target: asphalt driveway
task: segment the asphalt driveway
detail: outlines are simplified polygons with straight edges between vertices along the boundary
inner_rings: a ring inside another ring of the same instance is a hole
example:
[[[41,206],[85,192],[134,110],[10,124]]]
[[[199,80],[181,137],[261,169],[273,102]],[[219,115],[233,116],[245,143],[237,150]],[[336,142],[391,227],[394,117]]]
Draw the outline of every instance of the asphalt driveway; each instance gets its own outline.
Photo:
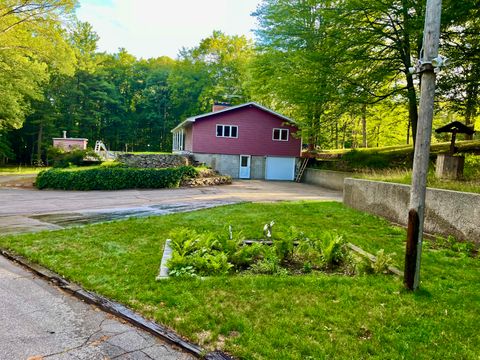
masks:
[[[241,202],[259,202],[305,200],[342,201],[342,192],[321,188],[317,186],[292,182],[274,182],[251,180],[249,181],[236,181],[231,185],[208,187],[152,190],[92,191],[70,191],[0,188],[0,234],[38,231],[52,229],[58,229],[69,226],[114,220],[135,216],[143,216],[160,215],[184,211],[188,211]]]

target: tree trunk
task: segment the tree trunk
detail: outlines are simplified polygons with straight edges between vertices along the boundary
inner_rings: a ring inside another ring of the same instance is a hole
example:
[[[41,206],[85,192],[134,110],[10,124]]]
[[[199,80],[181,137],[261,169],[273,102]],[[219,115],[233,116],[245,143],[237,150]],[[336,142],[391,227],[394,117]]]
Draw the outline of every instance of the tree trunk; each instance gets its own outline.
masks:
[[[39,126],[37,138],[37,149],[36,162],[38,166],[41,166],[42,162],[42,156],[41,158],[42,153],[42,149],[43,133],[43,122],[42,120],[39,124]]]
[[[339,147],[339,142],[338,125],[338,121],[336,121],[335,124],[335,148],[338,149]]]
[[[407,74],[407,87],[409,111],[409,122],[411,126],[412,132],[413,143],[415,144],[417,131],[418,117],[417,100],[416,95],[416,91],[414,85],[413,78],[411,74]]]
[[[466,90],[466,98],[465,121],[465,125],[469,126],[473,125],[472,119],[474,120],[476,116],[476,104],[478,96],[478,84],[470,79],[469,83]],[[465,134],[465,140],[473,140],[473,135]]]
[[[362,106],[362,146],[363,148],[367,148],[367,125],[366,112],[367,106],[368,105],[364,104]]]

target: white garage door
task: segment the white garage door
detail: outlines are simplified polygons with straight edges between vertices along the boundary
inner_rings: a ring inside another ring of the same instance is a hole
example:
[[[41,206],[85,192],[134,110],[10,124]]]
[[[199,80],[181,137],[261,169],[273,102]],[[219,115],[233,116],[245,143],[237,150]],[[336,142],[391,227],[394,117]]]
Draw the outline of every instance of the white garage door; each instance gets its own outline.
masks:
[[[266,157],[266,174],[265,178],[268,180],[294,180],[295,166],[295,157]]]

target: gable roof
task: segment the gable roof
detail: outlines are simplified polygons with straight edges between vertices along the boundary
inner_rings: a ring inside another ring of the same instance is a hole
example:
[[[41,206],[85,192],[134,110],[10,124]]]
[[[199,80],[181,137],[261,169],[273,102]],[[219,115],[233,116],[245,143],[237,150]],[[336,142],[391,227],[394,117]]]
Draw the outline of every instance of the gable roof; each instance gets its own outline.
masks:
[[[211,112],[190,117],[185,120],[176,126],[176,127],[170,131],[173,132],[181,128],[190,123],[194,123],[197,120],[214,115],[224,113],[246,107],[252,106],[276,116],[290,123],[295,124],[297,123],[295,121],[283,115],[265,107],[255,102],[249,102],[244,104],[228,107],[224,109],[217,111]]]
[[[446,125],[435,130],[436,133],[450,132],[463,133],[467,134],[472,135],[476,132],[473,128],[466,125],[458,121],[454,121]]]

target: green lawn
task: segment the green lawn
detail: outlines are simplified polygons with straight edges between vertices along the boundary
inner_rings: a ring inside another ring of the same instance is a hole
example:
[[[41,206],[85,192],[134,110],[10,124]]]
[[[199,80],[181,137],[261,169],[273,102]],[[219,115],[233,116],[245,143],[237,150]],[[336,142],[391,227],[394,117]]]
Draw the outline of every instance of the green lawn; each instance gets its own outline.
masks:
[[[479,307],[480,301],[480,275],[478,258],[444,249],[435,251],[426,246],[423,254],[421,291],[413,294],[403,290],[402,280],[394,276],[374,275],[349,277],[337,275],[267,276],[240,275],[220,278],[155,280],[161,257],[161,248],[170,231],[179,228],[192,228],[198,231],[226,231],[230,223],[237,230],[241,229],[246,238],[261,238],[263,224],[271,220],[277,221],[274,230],[278,235],[292,225],[312,236],[326,230],[339,232],[349,241],[373,253],[382,248],[395,253],[396,266],[403,268],[405,231],[373,216],[349,209],[338,203],[312,202],[287,202],[267,204],[243,204],[168,216],[129,220],[58,231],[16,236],[0,237],[0,246],[10,249],[44,265],[89,289],[121,302],[151,318],[174,329],[184,336],[209,348],[221,348],[239,358],[252,359],[478,359],[480,355]]]
[[[5,175],[20,175],[37,174],[41,171],[49,169],[49,167],[44,167],[22,166],[16,165],[14,166],[0,166],[0,176]]]
[[[378,147],[362,148],[356,148],[355,150],[360,152],[369,153],[409,153],[413,152],[413,145],[398,145],[394,146]],[[480,140],[461,140],[456,142],[456,148],[457,146],[460,152],[469,152],[473,150],[479,151],[480,147]],[[431,153],[435,153],[448,152],[450,148],[450,141],[446,142],[442,142],[432,143],[430,148]],[[351,149],[334,149],[332,150],[323,150],[322,153],[329,154],[345,154],[353,150]]]
[[[459,181],[438,179],[435,175],[433,170],[428,172],[427,186],[433,188],[476,193],[480,193],[480,180],[479,175],[468,177],[468,180]],[[359,173],[352,175],[355,177],[381,181],[411,185],[412,181],[412,170],[385,170],[383,171],[373,171],[369,173]],[[478,169],[478,174],[480,174],[480,169]]]

